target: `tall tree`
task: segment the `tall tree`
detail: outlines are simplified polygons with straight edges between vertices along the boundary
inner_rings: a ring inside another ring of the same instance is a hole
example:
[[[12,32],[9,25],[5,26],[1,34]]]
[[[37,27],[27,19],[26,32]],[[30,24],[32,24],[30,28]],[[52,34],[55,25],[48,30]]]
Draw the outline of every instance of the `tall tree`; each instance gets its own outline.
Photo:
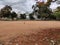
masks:
[[[57,0],[47,0],[47,2],[46,3],[42,2],[36,2],[35,8],[33,5],[34,13],[38,12],[36,13],[40,14],[41,18],[43,19],[44,18],[48,18],[52,13],[52,11],[49,7],[52,1],[53,2]],[[39,9],[36,10],[37,6]]]
[[[2,11],[0,11],[2,16],[5,17],[9,17],[9,16],[11,13],[12,7],[7,5],[0,10]]]
[[[17,16],[16,12],[13,11],[11,14],[12,21],[13,20],[15,19],[13,18],[17,18]]]

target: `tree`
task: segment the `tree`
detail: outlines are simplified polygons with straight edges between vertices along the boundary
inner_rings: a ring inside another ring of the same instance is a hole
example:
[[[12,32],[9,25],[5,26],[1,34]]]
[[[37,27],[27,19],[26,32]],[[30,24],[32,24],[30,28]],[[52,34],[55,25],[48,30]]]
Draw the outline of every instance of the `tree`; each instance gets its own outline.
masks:
[[[35,6],[34,5],[32,7],[34,11],[35,14],[36,12],[39,14],[40,14],[41,19],[44,19],[45,20],[46,18],[50,18],[50,15],[52,15],[52,10],[49,7],[52,1],[53,2],[56,1],[56,0],[53,1],[53,0],[47,0],[47,2],[45,3],[44,2],[36,2],[36,5]],[[37,9],[38,8],[38,9]],[[45,18],[45,19],[44,18]]]
[[[54,13],[54,17],[55,16],[57,20],[60,20],[60,7],[57,7],[57,9]]]
[[[26,19],[26,14],[20,14],[21,19]]]
[[[11,13],[12,7],[7,5],[1,9],[0,13],[1,17],[9,17]]]
[[[34,20],[33,13],[31,13],[29,14],[30,20]]]
[[[13,20],[15,19],[13,18],[17,18],[17,16],[16,12],[13,11],[11,14],[12,21]]]
[[[12,7],[7,5],[6,6],[2,8],[0,12],[0,16],[3,17],[12,18],[10,19],[15,20],[13,19],[18,17],[17,16],[16,12],[13,11],[12,13],[11,10],[12,12]]]

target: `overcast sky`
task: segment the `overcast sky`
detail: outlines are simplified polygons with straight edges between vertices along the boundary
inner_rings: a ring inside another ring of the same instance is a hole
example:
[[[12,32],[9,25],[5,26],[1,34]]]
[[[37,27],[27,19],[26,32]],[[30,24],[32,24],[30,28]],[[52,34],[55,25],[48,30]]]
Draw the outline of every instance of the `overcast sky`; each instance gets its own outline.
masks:
[[[7,5],[7,4],[12,6],[13,10],[13,11],[22,12],[31,12],[32,10],[31,6],[34,4],[35,4],[36,1],[34,0],[0,0],[0,9],[6,5]],[[55,9],[58,5],[56,3],[52,3],[50,7],[53,9]]]

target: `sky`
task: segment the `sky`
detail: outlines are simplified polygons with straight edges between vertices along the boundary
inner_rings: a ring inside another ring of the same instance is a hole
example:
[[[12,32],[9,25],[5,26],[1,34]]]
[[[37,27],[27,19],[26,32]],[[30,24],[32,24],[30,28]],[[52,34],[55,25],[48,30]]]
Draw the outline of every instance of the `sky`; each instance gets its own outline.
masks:
[[[0,9],[4,7],[4,6],[8,4],[9,5],[13,8],[13,12],[14,11],[22,13],[27,12],[32,12],[33,11],[31,7],[32,7],[32,5],[36,3],[36,0],[0,0]],[[58,6],[60,5],[56,4],[56,2],[53,3],[51,3],[50,8],[54,9]]]

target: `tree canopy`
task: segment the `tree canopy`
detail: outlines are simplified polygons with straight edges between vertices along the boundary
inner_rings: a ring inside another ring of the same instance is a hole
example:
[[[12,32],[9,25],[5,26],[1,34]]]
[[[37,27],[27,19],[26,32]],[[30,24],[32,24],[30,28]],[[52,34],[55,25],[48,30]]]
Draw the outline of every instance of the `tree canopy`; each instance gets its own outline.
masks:
[[[58,0],[47,0],[47,2],[46,3],[42,2],[36,2],[35,8],[33,5],[34,10],[33,8],[35,14],[37,11],[38,14],[36,15],[40,15],[40,19],[41,18],[44,19],[42,18],[48,19],[46,18],[51,18],[51,15],[53,19],[55,16],[53,14],[52,9],[50,9],[51,2],[54,2]],[[38,7],[40,9],[35,9]]]

